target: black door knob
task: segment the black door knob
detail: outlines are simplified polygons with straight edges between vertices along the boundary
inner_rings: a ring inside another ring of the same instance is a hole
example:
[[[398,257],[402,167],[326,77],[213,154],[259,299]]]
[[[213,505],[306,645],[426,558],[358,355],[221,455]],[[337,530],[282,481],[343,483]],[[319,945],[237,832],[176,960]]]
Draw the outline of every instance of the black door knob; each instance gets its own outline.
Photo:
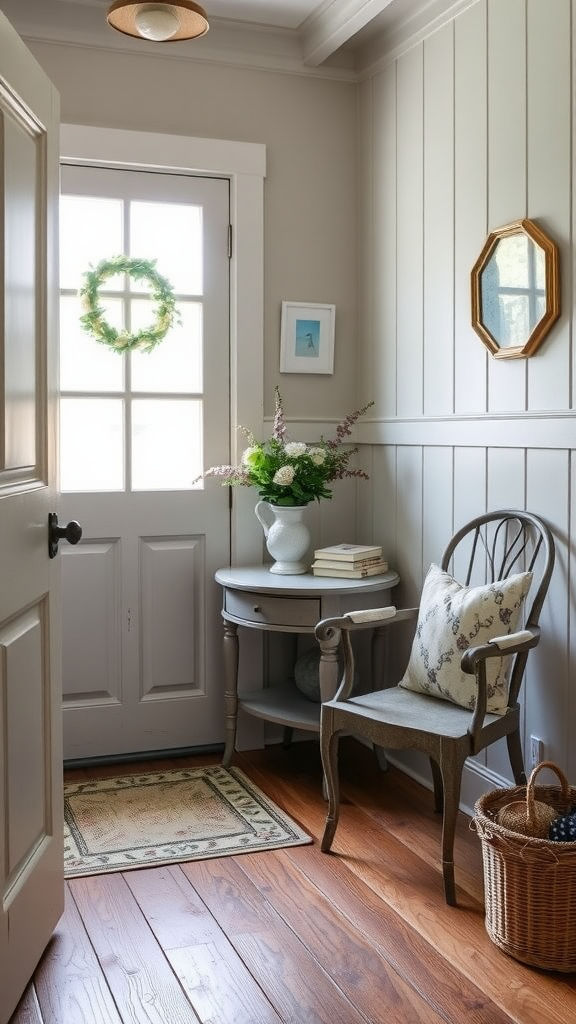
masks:
[[[60,539],[65,539],[69,543],[74,545],[78,543],[82,536],[82,528],[78,522],[73,520],[69,522],[66,526],[59,526],[57,513],[49,513],[48,520],[48,537],[49,557],[54,558],[58,552],[58,547]]]

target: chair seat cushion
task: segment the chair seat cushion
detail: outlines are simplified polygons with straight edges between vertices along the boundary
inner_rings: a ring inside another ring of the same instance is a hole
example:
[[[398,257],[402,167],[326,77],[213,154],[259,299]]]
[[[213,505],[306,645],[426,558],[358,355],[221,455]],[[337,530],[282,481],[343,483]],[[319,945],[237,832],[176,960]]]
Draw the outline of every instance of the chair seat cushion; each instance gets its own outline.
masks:
[[[470,722],[470,712],[458,706],[420,693],[410,692],[398,685],[390,688],[354,697],[343,703],[336,701],[328,701],[327,705],[351,716],[361,716],[364,720],[369,719],[375,722],[385,721],[387,726],[412,729],[426,733],[455,739],[466,736]],[[501,720],[499,715],[487,715],[484,720],[485,726],[491,722]],[[353,732],[353,723],[349,727]]]
[[[461,659],[465,649],[486,643],[493,637],[515,631],[519,626],[523,602],[531,585],[532,573],[514,574],[503,580],[476,587],[466,587],[432,563],[423,587],[416,631],[407,670],[399,685],[404,688],[446,700],[468,709],[474,709],[476,694],[475,676],[461,670]],[[508,703],[508,675],[511,657],[489,658],[486,663],[487,693],[487,711],[503,715]]]

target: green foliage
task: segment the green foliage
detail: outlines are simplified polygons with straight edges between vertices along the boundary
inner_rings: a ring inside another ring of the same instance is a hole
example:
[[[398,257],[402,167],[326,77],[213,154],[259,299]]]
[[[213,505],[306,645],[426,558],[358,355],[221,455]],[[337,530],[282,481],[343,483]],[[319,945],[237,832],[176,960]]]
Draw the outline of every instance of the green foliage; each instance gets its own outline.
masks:
[[[240,466],[215,466],[206,471],[204,477],[221,477],[223,485],[255,486],[261,499],[277,506],[301,506],[322,498],[331,499],[332,493],[327,485],[334,480],[350,477],[369,478],[364,471],[348,469],[351,457],[357,452],[356,448],[342,448],[345,437],[351,433],[351,427],[374,403],[370,403],[346,418],[338,425],[335,439],[329,440],[321,439],[312,445],[287,440],[282,401],[278,387],[276,389],[276,409],[273,434],[271,438],[261,442],[257,441],[251,432],[241,427],[248,439],[249,445],[244,452]]]
[[[157,261],[118,255],[99,262],[96,267],[83,273],[84,283],[79,293],[84,312],[79,318],[84,330],[97,341],[121,354],[126,351],[135,350],[150,352],[163,340],[178,318],[173,291],[170,282],[155,269]],[[136,281],[149,281],[151,298],[156,304],[154,321],[151,326],[132,333],[125,330],[118,331],[105,320],[105,312],[99,303],[99,289],[108,278],[124,271]]]

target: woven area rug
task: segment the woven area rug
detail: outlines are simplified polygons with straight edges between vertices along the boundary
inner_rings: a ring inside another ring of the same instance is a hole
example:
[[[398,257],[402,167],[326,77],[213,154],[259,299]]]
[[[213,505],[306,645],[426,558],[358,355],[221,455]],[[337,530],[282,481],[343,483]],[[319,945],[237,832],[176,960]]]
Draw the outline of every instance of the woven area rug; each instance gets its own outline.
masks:
[[[237,768],[207,767],[127,775],[101,780],[65,783],[64,792],[65,823],[64,852],[66,878],[266,850],[311,843],[312,839]]]

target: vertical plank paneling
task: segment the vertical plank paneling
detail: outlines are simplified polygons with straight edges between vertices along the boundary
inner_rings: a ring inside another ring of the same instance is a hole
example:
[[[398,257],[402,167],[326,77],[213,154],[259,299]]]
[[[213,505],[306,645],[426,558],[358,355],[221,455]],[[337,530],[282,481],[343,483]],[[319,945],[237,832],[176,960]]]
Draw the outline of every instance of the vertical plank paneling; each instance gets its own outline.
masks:
[[[517,508],[521,509],[525,507],[525,457],[523,449],[505,448],[493,448],[489,449],[487,454],[488,472],[487,502],[489,508]]]
[[[399,59],[397,69],[397,193],[397,385],[397,416],[421,416],[423,407],[423,354],[422,349],[423,327],[423,49],[419,45]]]
[[[484,448],[456,448],[453,455],[453,474],[454,478],[453,493],[453,533],[462,526],[486,510],[487,481],[486,452]],[[468,554],[464,552],[462,560],[455,558],[453,566],[453,573],[457,579],[461,579],[466,570]],[[476,763],[486,765],[486,751],[482,751],[473,759]]]
[[[526,27],[525,0],[488,0],[488,171],[489,229],[526,215]]]
[[[453,527],[457,529],[486,509],[487,482],[486,451],[484,447],[455,447],[454,455]]]
[[[488,509],[505,508],[525,509],[525,453],[523,449],[501,448],[490,448],[487,453],[488,483],[487,492]],[[486,762],[489,769],[512,783],[513,781],[506,743],[503,739],[486,750]]]
[[[527,479],[526,490],[527,506],[540,514],[550,523],[554,524],[557,562],[553,582],[544,606],[541,621],[542,639],[533,659],[527,681],[525,706],[526,710],[526,742],[532,733],[544,740],[545,754],[565,768],[569,750],[574,747],[576,720],[568,716],[570,683],[566,655],[569,592],[566,586],[569,563],[569,552],[566,539],[569,535],[570,468],[569,453],[565,451],[530,450],[527,455]]]
[[[374,188],[373,180],[378,178],[378,168],[374,153],[373,103],[372,96],[374,89],[371,78],[359,86],[359,124],[358,129],[359,163],[359,194],[362,198],[359,208],[359,236],[373,240],[377,233],[373,228],[375,218],[374,203],[379,193],[379,188]],[[358,262],[358,323],[359,337],[374,337],[374,321],[377,299],[374,288],[374,281],[378,272],[371,242],[367,247],[360,246]],[[382,382],[378,380],[378,387],[374,385],[373,360],[377,346],[370,346],[366,360],[358,360],[357,367],[359,394],[364,393],[368,380],[370,393],[381,391]]]
[[[385,557],[394,568],[397,563],[397,511],[396,498],[397,490],[396,467],[396,449],[392,446],[378,446],[373,449],[374,455],[372,470],[373,541],[382,545]]]
[[[399,590],[404,604],[411,604],[418,601],[422,584],[422,537],[423,533],[422,506],[422,490],[423,486],[422,467],[422,449],[418,446],[405,446],[397,449],[397,489],[396,493],[397,519],[398,570],[401,580]]]
[[[486,480],[486,451],[483,447],[467,448],[457,447],[454,452],[453,528],[452,533],[487,509],[486,502],[487,485]],[[465,567],[456,561],[454,567],[456,577]]]
[[[546,359],[528,359],[528,406],[531,410],[567,408],[570,400],[570,336],[568,306],[570,295],[569,271],[571,251],[570,212],[571,202],[570,183],[571,104],[570,35],[571,21],[569,0],[555,0],[553,18],[548,8],[537,0],[527,0],[527,126],[528,212],[559,244],[561,256],[562,306],[564,313],[544,343]]]
[[[454,26],[450,23],[425,41],[424,50],[424,329],[424,414],[429,415],[450,414],[454,408],[454,329],[453,306],[454,272]]]
[[[376,414],[391,418],[396,412],[396,252],[397,248],[396,215],[396,65],[391,64],[374,79],[373,144],[374,176],[373,223],[367,230],[373,241],[373,304],[374,308],[369,359],[362,392],[376,397],[377,405]]]
[[[522,217],[526,216],[526,45],[525,0],[488,0],[488,210],[489,230]],[[490,358],[488,363],[489,377],[489,408],[493,412],[525,409],[526,361],[522,360],[501,361]]]
[[[454,338],[454,409],[456,413],[484,412],[486,408],[486,393],[488,352],[471,326],[470,272],[481,250],[487,231],[487,137],[486,0],[482,0],[465,11],[455,22],[454,113],[455,134],[454,209],[454,315],[455,319]]]
[[[565,587],[569,595],[574,594],[574,560],[572,556],[576,535],[576,502],[573,497],[576,493],[576,460],[573,452],[569,452],[570,503],[568,525],[568,533],[566,537],[567,549],[565,555],[567,561],[565,566],[556,566],[556,587]],[[576,744],[573,739],[576,719],[576,686],[569,686],[566,707],[566,724],[565,728],[568,738],[566,764],[566,770],[571,781],[576,778]],[[570,675],[573,676],[573,668],[576,664],[576,610],[572,595],[568,610],[568,621],[566,625],[566,645],[567,661]],[[557,628],[560,634],[558,638],[559,654],[564,650],[563,633],[563,623]],[[556,515],[550,522],[556,524]]]
[[[423,453],[423,507],[426,511],[423,523],[423,537],[422,566],[424,575],[427,571],[431,562],[438,563],[445,547],[453,533],[451,496],[453,492],[453,454],[451,446],[439,447],[427,446]]]
[[[417,601],[427,563],[438,555],[444,535],[487,508],[516,506],[542,512],[553,527],[560,553],[543,619],[543,640],[531,661],[524,697],[523,737],[541,731],[550,755],[557,756],[576,778],[576,700],[567,682],[576,658],[575,601],[572,597],[570,568],[576,522],[576,478],[571,466],[570,436],[559,451],[557,426],[545,413],[570,413],[574,406],[573,336],[574,138],[573,66],[576,22],[572,0],[476,0],[422,33],[421,41],[397,38],[382,67],[375,66],[369,118],[373,141],[363,138],[362,153],[373,162],[371,207],[375,232],[364,239],[373,257],[373,336],[365,339],[368,350],[380,346],[379,332],[396,331],[397,347],[390,364],[389,350],[371,351],[362,371],[365,379],[375,381],[378,414],[393,420],[393,446],[388,458],[376,447],[373,464],[379,481],[371,483],[374,524],[387,499],[383,474],[394,473],[396,546],[402,604]],[[560,243],[563,315],[538,352],[528,360],[494,360],[470,326],[470,272],[490,229],[528,215],[539,223]],[[495,776],[512,779],[504,743],[468,769],[469,794]],[[520,415],[534,431],[533,415],[542,423],[541,448],[530,450],[516,421],[513,441],[508,423]],[[377,291],[383,268],[392,271],[397,281],[394,299]],[[447,404],[453,374],[455,422]],[[454,359],[446,349],[446,334],[453,329]],[[453,239],[453,277],[445,272]]]

